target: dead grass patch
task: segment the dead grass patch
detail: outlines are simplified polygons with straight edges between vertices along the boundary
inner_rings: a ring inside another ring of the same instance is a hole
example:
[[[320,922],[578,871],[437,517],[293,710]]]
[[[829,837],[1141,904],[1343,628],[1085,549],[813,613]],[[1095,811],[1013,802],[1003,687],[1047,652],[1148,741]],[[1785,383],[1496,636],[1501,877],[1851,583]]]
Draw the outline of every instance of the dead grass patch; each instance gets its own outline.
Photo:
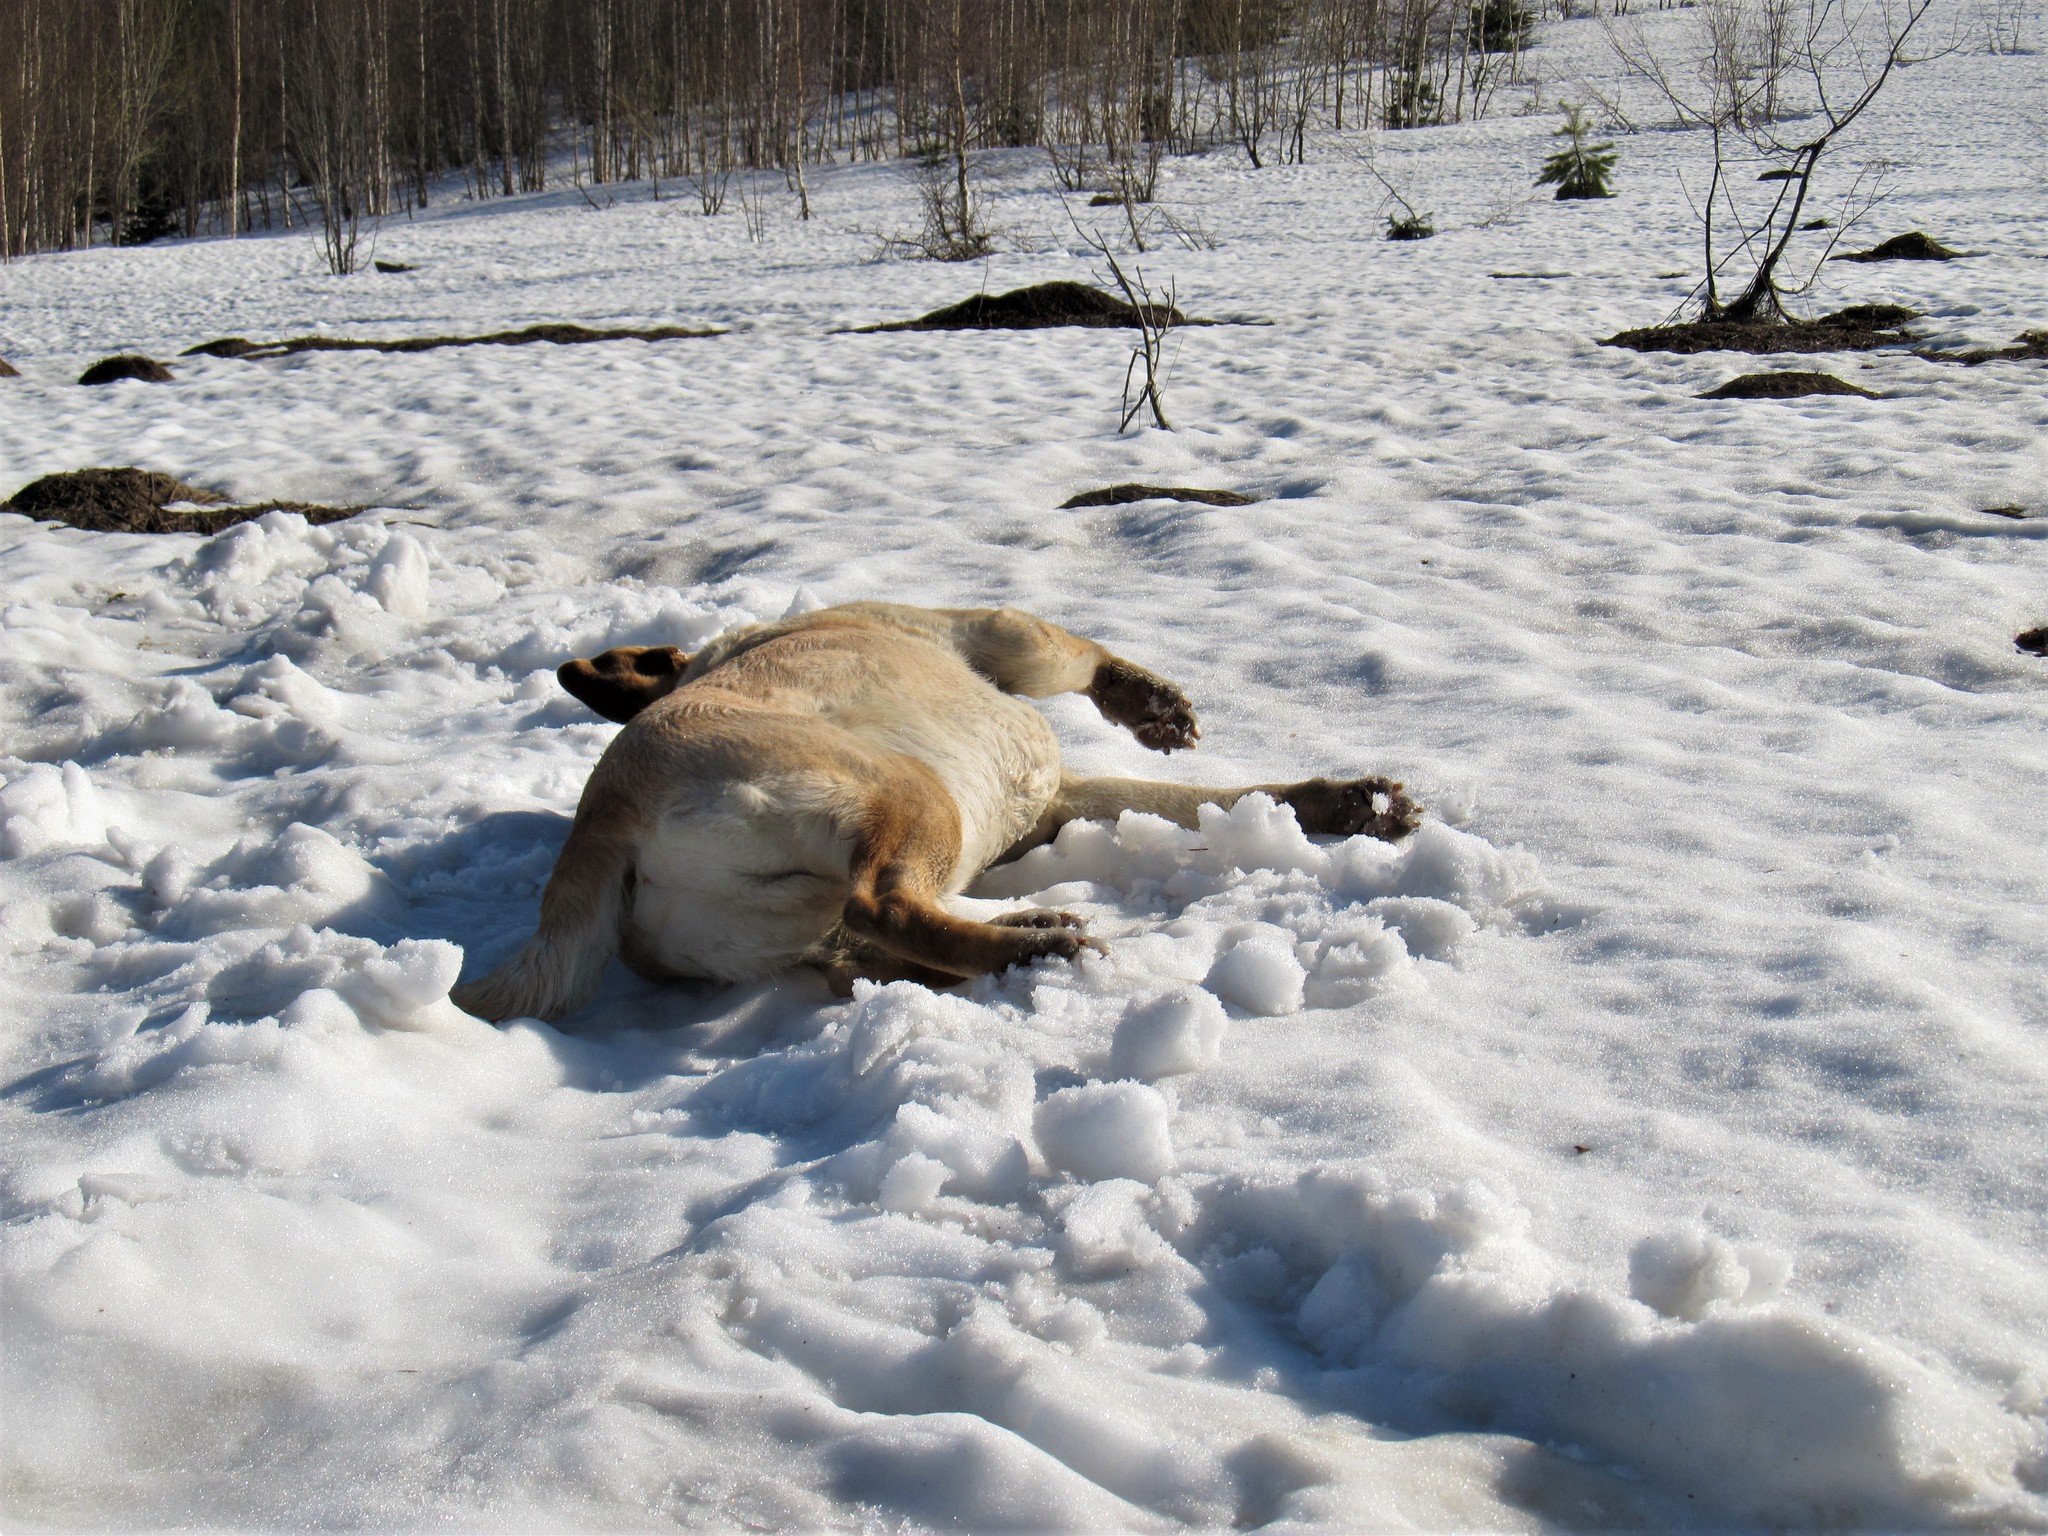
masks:
[[[367,509],[361,506],[340,507],[285,501],[232,505],[221,494],[182,482],[167,474],[130,467],[110,467],[55,473],[29,483],[0,505],[3,510],[91,531],[142,533],[213,533],[272,511],[294,512],[314,523],[337,522]]]
[[[166,366],[148,357],[137,354],[122,354],[103,359],[89,366],[80,376],[77,382],[82,385],[102,385],[131,379],[154,383],[171,382],[174,376]]]
[[[1872,399],[1883,398],[1873,392],[1851,384],[1824,372],[1797,370],[1741,375],[1697,396],[1701,399],[1789,399],[1815,395],[1856,396]]]
[[[1168,487],[1136,483],[1124,483],[1108,487],[1079,493],[1059,505],[1061,509],[1125,505],[1151,499],[1162,499],[1229,507],[1251,505],[1262,499],[1233,491],[1185,487]]]
[[[1893,237],[1868,250],[1857,252],[1837,253],[1832,260],[1862,263],[1908,260],[1927,261],[1944,261],[1956,259],[1966,254],[1947,248],[1923,232],[1915,230]]]
[[[1897,305],[1861,305],[1848,307],[1812,321],[1740,322],[1693,321],[1629,330],[1600,340],[1598,344],[1648,352],[1666,352],[1690,355],[1712,351],[1729,351],[1759,355],[1873,351],[1890,346],[1908,346],[1913,338],[1900,328],[1919,313]]]
[[[256,344],[241,338],[223,338],[188,349],[186,355],[206,355],[259,360],[315,351],[370,351],[388,353],[417,353],[444,348],[491,345],[512,346],[540,343],[573,345],[622,340],[657,341],[706,338],[726,334],[720,329],[676,326],[625,328],[593,328],[571,323],[550,322],[519,329],[474,335],[442,335],[382,340],[321,336],[304,336]]]
[[[1213,323],[1190,319],[1171,305],[1149,305],[1142,308],[1103,290],[1073,281],[1053,281],[993,295],[981,294],[912,319],[856,328],[856,334],[908,331],[1027,329],[1064,327],[1141,328],[1144,322],[1162,328]]]
[[[1932,350],[1917,350],[1915,355],[1930,361],[1959,363],[1970,367],[1993,361],[2016,360],[2048,360],[2048,330],[2034,330],[2022,334],[2006,347],[1975,349],[1963,352],[1945,353]]]

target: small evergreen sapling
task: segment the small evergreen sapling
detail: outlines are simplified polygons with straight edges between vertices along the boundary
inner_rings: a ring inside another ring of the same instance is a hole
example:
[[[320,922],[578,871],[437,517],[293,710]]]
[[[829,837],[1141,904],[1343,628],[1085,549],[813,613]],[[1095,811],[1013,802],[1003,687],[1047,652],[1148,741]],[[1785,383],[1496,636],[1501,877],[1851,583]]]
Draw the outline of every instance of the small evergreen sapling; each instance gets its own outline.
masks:
[[[1556,200],[1605,198],[1613,195],[1609,182],[1617,156],[1612,143],[1587,144],[1592,130],[1581,107],[1568,103],[1559,103],[1567,119],[1552,135],[1569,140],[1565,146],[1545,160],[1536,185],[1557,185]]]

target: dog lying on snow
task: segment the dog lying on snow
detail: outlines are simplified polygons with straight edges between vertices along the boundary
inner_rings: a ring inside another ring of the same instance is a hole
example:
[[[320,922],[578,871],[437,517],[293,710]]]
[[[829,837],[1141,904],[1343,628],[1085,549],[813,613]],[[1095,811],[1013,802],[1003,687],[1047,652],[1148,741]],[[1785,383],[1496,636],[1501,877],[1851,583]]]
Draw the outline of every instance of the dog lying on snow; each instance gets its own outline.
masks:
[[[1070,913],[1032,909],[981,922],[951,914],[942,903],[988,867],[1051,839],[1067,821],[1142,810],[1192,828],[1202,805],[1228,806],[1257,789],[1291,805],[1305,832],[1402,838],[1418,824],[1421,810],[1388,778],[1217,788],[1065,774],[1050,723],[1023,699],[1079,690],[1146,746],[1167,753],[1197,740],[1195,713],[1174,685],[1089,641],[1016,609],[933,610],[859,602],[730,632],[691,657],[673,647],[624,647],[558,669],[564,687],[603,716],[626,724],[595,766],[542,899],[538,932],[509,961],[451,994],[458,1005],[483,1019],[558,1018],[589,1001],[614,953],[649,977],[743,982],[803,961],[821,967],[843,991],[857,975],[944,985],[1038,959],[1102,947]]]

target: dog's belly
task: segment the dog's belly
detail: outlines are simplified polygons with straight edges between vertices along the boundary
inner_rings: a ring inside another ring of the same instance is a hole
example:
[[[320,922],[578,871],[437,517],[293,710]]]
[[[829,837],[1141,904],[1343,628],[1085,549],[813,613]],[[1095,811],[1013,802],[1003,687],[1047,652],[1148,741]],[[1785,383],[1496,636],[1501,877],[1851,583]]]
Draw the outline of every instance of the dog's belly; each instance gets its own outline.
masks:
[[[835,926],[851,890],[849,867],[850,841],[836,835],[828,820],[756,786],[737,785],[712,804],[669,812],[639,849],[623,947],[626,959],[642,972],[725,981],[755,980],[796,962]]]
[[[658,975],[740,982],[762,977],[798,962],[836,927],[853,888],[850,868],[871,785],[798,770],[733,781],[670,807],[636,851],[633,890],[622,933],[623,956],[639,970]],[[1057,743],[1049,726],[1032,706],[987,690],[961,698],[958,713],[922,723],[914,740],[899,739],[892,722],[835,722],[868,745],[914,757],[932,770],[958,810],[962,846],[945,889],[957,892],[1033,826],[1056,790],[1060,773]]]

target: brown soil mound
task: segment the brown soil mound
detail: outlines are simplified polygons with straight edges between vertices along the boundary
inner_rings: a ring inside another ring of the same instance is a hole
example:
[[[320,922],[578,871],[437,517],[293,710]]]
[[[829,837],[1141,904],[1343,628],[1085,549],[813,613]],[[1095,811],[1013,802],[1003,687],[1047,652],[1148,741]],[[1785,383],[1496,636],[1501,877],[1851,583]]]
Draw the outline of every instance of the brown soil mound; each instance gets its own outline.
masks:
[[[2017,648],[2035,655],[2048,657],[2048,625],[2019,633],[2015,638]]]
[[[1711,351],[1734,351],[1753,355],[1804,354],[1837,351],[1866,351],[1909,343],[1912,338],[1898,327],[1919,313],[1897,305],[1859,305],[1812,320],[1774,323],[1695,321],[1629,330],[1600,340],[1599,345],[1688,355]]]
[[[82,373],[78,380],[80,385],[100,385],[131,379],[155,383],[172,381],[173,375],[167,367],[145,356],[132,354],[124,354],[103,359],[95,363]]]
[[[568,323],[544,323],[516,330],[474,335],[447,335],[386,340],[370,340],[323,336],[304,336],[267,343],[250,343],[240,338],[225,338],[191,349],[192,353],[262,359],[314,351],[371,351],[389,353],[416,353],[443,348],[485,345],[522,345],[540,342],[562,345],[583,344],[616,340],[659,341],[673,339],[710,337],[725,334],[721,330],[675,326],[599,329]]]
[[[258,344],[241,337],[227,337],[199,344],[184,350],[180,356],[207,356],[229,358],[245,356],[260,349]]]
[[[1920,317],[1920,312],[1904,306],[1889,304],[1866,304],[1850,306],[1823,317],[1817,324],[1833,326],[1865,327],[1878,329],[1893,328]]]
[[[1880,396],[1822,372],[1791,370],[1740,376],[1696,397],[1702,399],[1787,399],[1813,395],[1848,395],[1874,399]]]
[[[1135,483],[1124,483],[1101,489],[1079,493],[1060,504],[1062,509],[1124,505],[1150,499],[1165,499],[1219,506],[1240,506],[1253,504],[1260,499],[1232,491],[1182,487],[1166,487]]]
[[[1866,251],[1836,254],[1833,260],[1868,263],[1901,260],[1932,260],[1943,261],[1955,259],[1964,253],[1947,248],[1921,231],[1911,231],[1891,238]]]
[[[332,507],[290,502],[229,506],[220,494],[181,482],[166,474],[129,467],[88,469],[48,475],[21,488],[0,509],[92,531],[147,533],[187,532],[209,534],[273,511],[297,512],[316,524],[337,521],[360,512],[363,507]],[[166,510],[171,503],[195,503],[198,509],[187,511]]]
[[[20,376],[18,371],[3,358],[0,358],[0,378],[11,378]]]
[[[1024,329],[1063,327],[1138,327],[1140,319],[1139,308],[1110,293],[1077,282],[1055,281],[995,295],[981,294],[914,319],[859,328],[859,332]],[[1156,325],[1179,326],[1194,323],[1172,306],[1148,305],[1143,317]]]
[[[1929,350],[1916,351],[1916,355],[1931,361],[1954,362],[1972,366],[1992,361],[2037,359],[2048,360],[2048,329],[2025,332],[2007,347],[1980,349],[1957,353],[1945,353]]]
[[[394,274],[411,272],[417,270],[414,264],[379,259],[373,261],[374,270],[379,273],[388,274]]]

